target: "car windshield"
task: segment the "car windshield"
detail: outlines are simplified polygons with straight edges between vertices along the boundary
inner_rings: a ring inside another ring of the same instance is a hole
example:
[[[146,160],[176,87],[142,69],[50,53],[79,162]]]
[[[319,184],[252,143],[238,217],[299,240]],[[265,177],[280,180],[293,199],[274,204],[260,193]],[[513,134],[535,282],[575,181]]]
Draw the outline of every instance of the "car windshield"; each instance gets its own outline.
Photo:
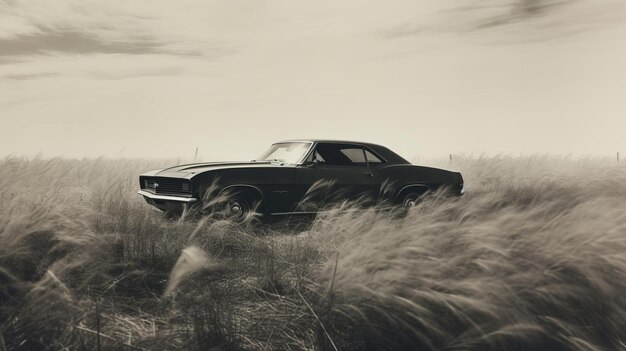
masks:
[[[287,163],[297,163],[303,159],[311,144],[306,142],[291,142],[287,143],[280,143],[274,144],[260,156],[257,160],[260,161],[277,161]]]

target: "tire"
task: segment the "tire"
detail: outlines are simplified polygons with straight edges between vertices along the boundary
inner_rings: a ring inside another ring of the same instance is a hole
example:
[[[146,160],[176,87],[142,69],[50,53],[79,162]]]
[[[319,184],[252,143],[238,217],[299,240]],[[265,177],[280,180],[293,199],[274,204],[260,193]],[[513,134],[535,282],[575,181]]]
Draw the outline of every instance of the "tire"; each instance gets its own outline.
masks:
[[[401,204],[403,208],[406,208],[415,207],[424,194],[420,194],[415,192],[411,192],[405,196]]]
[[[414,190],[411,191],[403,197],[400,197],[401,201],[399,204],[399,215],[403,217],[409,214],[411,208],[416,206],[427,196],[432,192],[425,189],[424,191]]]
[[[252,203],[249,198],[240,194],[235,194],[228,197],[225,201],[222,209],[222,213],[224,218],[233,222],[234,223],[242,223],[246,221],[249,217],[253,210]]]
[[[223,194],[223,200],[218,206],[218,211],[221,218],[229,220],[234,223],[253,223],[257,224],[264,223],[268,219],[264,211],[264,206],[262,195],[248,189],[242,188],[234,189],[232,192]]]

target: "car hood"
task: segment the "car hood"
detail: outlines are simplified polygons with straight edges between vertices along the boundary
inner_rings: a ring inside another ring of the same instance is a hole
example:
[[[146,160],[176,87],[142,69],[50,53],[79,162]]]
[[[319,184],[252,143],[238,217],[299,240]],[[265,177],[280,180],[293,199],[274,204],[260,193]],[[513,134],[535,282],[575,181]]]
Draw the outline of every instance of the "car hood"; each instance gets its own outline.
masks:
[[[190,178],[197,174],[220,169],[239,168],[253,168],[276,167],[282,167],[286,166],[275,162],[264,161],[254,162],[242,162],[232,161],[230,162],[210,162],[179,165],[163,169],[145,173],[144,175],[151,176],[173,177],[182,178]]]

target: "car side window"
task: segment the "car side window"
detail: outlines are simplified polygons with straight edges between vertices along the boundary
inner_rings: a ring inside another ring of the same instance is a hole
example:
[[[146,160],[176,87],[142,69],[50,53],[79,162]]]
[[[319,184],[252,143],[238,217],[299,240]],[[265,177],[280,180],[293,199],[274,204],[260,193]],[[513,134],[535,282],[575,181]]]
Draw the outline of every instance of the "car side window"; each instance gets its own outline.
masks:
[[[373,166],[376,166],[385,162],[381,160],[381,159],[369,151],[367,150],[365,150],[366,158],[368,163]]]
[[[365,157],[364,149],[360,147],[352,145],[330,144],[318,144],[312,158],[319,160],[321,165],[342,166],[353,166],[364,167],[368,165]]]
[[[346,148],[340,149],[340,152],[344,154],[347,158],[349,158],[352,163],[352,165],[359,166],[366,166],[367,162],[365,157],[364,150],[361,148],[356,148],[352,147],[354,148]]]

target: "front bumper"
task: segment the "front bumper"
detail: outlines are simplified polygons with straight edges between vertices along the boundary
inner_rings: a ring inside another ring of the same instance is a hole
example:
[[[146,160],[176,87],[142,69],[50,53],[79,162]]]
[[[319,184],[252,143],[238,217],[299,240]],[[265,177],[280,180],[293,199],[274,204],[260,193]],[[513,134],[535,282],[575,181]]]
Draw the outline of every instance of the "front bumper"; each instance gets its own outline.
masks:
[[[192,197],[171,196],[165,195],[157,195],[143,190],[139,190],[138,194],[143,196],[147,199],[166,201],[170,201],[188,203],[192,203],[197,201],[197,199]]]

